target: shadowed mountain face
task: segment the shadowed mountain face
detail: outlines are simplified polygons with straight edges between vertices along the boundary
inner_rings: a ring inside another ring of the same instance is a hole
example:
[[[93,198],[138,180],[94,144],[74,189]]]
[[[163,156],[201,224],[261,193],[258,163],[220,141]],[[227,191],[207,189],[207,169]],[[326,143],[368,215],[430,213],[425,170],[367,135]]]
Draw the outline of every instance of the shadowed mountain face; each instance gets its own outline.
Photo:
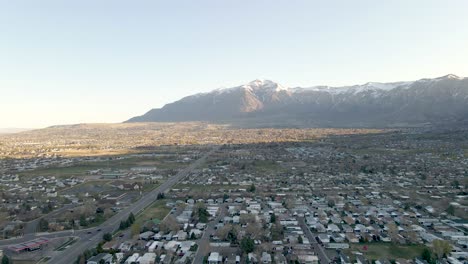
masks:
[[[192,95],[158,109],[153,109],[141,116],[132,118],[126,122],[162,122],[195,121],[224,122],[241,123],[252,126],[273,125],[286,126],[290,125],[336,127],[366,127],[415,126],[423,124],[451,123],[468,120],[468,78],[461,78],[454,75],[449,75],[438,78],[432,79],[423,79],[412,82],[378,83],[373,82],[362,85],[339,87],[318,86],[307,88],[287,88],[268,80],[256,80],[245,85],[226,89],[220,89],[207,93]]]

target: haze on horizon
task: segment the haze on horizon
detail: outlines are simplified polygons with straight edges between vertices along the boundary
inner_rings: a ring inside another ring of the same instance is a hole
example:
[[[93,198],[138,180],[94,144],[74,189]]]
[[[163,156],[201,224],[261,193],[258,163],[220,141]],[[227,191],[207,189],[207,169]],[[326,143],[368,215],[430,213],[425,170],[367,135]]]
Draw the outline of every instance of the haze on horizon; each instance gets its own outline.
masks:
[[[20,1],[0,1],[0,29],[2,34],[0,45],[0,86],[3,92],[0,98],[0,127],[19,127],[34,128],[60,124],[106,122],[120,122],[191,94],[240,85],[259,78],[270,79],[290,87],[320,85],[351,85],[375,81],[380,82],[405,81],[438,77],[451,73],[460,76],[468,76],[468,15],[468,2],[463,0],[435,1],[422,0],[381,2],[368,0],[350,1],[274,1],[246,0],[231,2],[209,0],[172,2],[152,1],[95,1],[85,0],[76,2],[47,0],[43,1],[24,0]]]

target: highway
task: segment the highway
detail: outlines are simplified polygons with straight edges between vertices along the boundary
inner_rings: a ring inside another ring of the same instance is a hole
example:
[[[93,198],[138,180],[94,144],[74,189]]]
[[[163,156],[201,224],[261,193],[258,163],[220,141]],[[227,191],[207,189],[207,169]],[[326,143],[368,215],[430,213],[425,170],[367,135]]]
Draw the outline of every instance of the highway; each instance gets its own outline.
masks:
[[[72,236],[76,235],[80,233],[87,233],[82,230],[78,231],[74,234],[72,230],[65,230],[67,231],[62,231],[50,233],[45,233],[27,234],[23,235],[25,236],[15,238],[0,240],[0,248],[3,248],[8,246],[22,243],[27,242],[36,238],[41,237],[51,239],[55,238]]]
[[[145,195],[132,205],[124,209],[109,219],[99,226],[95,228],[85,230],[81,230],[74,233],[74,235],[80,239],[72,246],[49,259],[49,263],[60,264],[67,264],[74,263],[77,258],[87,249],[95,248],[102,239],[103,233],[112,233],[118,229],[120,222],[126,220],[130,213],[137,214],[153,203],[156,199],[158,193],[168,192],[167,191],[185,177],[192,171],[200,165],[205,162],[206,158],[218,150],[220,146],[214,146],[211,150],[206,153],[200,158],[178,173],[170,178],[161,185]],[[46,235],[41,235],[41,237],[51,238],[55,235],[67,236],[64,234],[51,233]],[[68,236],[72,235],[70,230],[64,232],[68,232]],[[25,242],[33,238],[29,238],[29,239],[15,243]],[[28,237],[24,237],[18,240],[26,239]],[[91,231],[91,235],[87,233]]]

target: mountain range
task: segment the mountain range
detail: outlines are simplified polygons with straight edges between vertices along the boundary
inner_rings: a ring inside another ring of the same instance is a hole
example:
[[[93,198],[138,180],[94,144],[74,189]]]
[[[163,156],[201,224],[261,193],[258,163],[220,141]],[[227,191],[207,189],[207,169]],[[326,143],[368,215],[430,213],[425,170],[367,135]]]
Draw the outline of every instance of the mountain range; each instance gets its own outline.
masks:
[[[464,122],[468,121],[468,79],[449,74],[438,78],[422,79],[416,81],[387,83],[371,82],[360,85],[338,87],[322,86],[288,88],[270,80],[255,80],[244,85],[225,89],[219,89],[206,93],[201,93],[185,97],[158,109],[153,109],[141,116],[134,117],[125,122],[162,122],[203,121],[219,123],[230,123],[248,126],[290,126],[313,127],[379,127],[412,126]]]

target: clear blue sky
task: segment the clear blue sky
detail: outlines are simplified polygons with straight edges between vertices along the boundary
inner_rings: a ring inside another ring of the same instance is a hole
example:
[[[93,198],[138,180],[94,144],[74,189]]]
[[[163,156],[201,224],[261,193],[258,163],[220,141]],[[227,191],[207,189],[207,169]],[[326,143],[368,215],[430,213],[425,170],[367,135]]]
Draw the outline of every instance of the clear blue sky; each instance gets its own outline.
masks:
[[[257,78],[271,79],[287,86],[346,85],[377,81],[413,80],[426,77],[437,77],[450,73],[468,77],[468,0],[416,0],[368,1],[258,0],[178,0],[158,1],[82,0],[76,1],[24,0],[0,0],[0,127],[40,127],[52,125],[86,122],[119,122],[190,94],[243,84]]]

